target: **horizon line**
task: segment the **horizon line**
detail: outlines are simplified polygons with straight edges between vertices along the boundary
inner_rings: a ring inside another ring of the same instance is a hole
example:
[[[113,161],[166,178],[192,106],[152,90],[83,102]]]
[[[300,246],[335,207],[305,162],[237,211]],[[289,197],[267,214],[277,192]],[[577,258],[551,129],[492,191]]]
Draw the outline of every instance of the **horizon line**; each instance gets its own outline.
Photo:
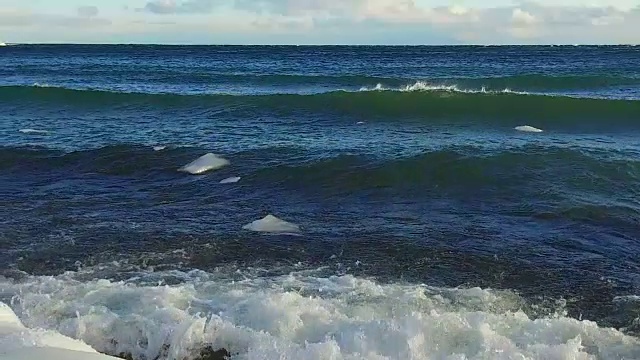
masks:
[[[8,46],[25,45],[111,45],[115,46],[119,45],[158,46],[235,46],[239,47],[244,46],[252,47],[259,46],[277,46],[300,47],[328,47],[332,46],[337,47],[467,47],[471,46],[476,47],[524,46],[625,46],[638,46],[640,43],[537,43],[533,44],[513,43],[480,43],[458,44],[369,44],[365,43],[359,44],[311,44],[277,43],[270,44],[258,43],[254,44],[232,43],[158,43],[132,42],[128,43],[110,42],[18,42],[14,43],[8,42],[0,42],[0,44],[4,44]]]

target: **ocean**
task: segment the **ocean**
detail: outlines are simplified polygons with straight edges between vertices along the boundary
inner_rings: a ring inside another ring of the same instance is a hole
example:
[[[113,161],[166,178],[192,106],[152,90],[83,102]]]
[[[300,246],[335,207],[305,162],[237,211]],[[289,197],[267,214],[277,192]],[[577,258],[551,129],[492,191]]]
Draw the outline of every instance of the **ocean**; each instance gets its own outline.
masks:
[[[30,331],[78,339],[102,353],[140,360],[198,359],[203,349],[226,350],[235,359],[640,359],[640,46],[455,46],[449,47],[41,45],[17,45],[0,48],[0,300],[4,314],[14,312]],[[0,338],[0,350],[34,342],[33,334]]]

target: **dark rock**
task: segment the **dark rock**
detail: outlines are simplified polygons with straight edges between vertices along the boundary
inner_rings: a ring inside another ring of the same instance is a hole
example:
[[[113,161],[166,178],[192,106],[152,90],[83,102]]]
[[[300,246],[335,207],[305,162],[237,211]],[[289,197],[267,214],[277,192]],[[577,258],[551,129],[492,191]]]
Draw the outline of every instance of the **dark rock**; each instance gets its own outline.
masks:
[[[207,346],[201,350],[199,356],[192,360],[228,360],[231,355],[227,350],[223,348],[216,350],[214,350],[211,346]],[[127,360],[135,360],[131,353],[122,352],[115,356],[122,359]],[[156,358],[153,360],[160,360],[164,354],[165,358],[169,349],[169,345],[164,345],[162,353]],[[189,359],[183,359],[186,360],[191,360]]]
[[[208,346],[200,351],[200,356],[194,360],[227,360],[231,355],[226,349],[222,348],[217,350],[213,350],[212,346]]]

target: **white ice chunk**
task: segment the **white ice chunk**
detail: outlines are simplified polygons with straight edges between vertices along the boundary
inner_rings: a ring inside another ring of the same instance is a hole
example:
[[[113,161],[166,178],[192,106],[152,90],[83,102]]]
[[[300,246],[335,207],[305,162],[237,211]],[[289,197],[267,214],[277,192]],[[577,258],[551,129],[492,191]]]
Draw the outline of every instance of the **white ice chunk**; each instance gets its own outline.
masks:
[[[37,359],[58,360],[117,360],[117,358],[97,353],[93,353],[64,349],[49,347],[33,347],[29,348],[25,348],[15,351],[10,352],[4,355],[0,353],[0,360],[33,360]]]
[[[229,161],[214,154],[208,153],[188,164],[179,169],[179,171],[187,172],[191,174],[201,174],[211,170],[215,170],[223,167],[229,165]]]
[[[96,359],[115,359],[107,356],[100,357],[98,353],[88,345],[79,340],[73,339],[54,331],[41,329],[30,329],[25,327],[10,307],[4,303],[0,302],[0,360],[35,359],[43,358],[55,360]],[[58,349],[55,353],[59,355],[50,356],[49,351],[53,349]],[[92,353],[99,357],[88,357],[86,353]]]
[[[244,226],[243,229],[258,232],[274,233],[285,234],[300,234],[300,227],[295,224],[287,222],[269,214],[262,219],[254,221]]]
[[[240,181],[241,177],[230,177],[225,179],[224,179],[220,181],[220,184],[225,184],[238,183],[236,182]]]
[[[525,126],[519,126],[515,127],[515,130],[523,132],[533,132],[538,133],[543,132],[543,130],[527,125],[523,125]]]

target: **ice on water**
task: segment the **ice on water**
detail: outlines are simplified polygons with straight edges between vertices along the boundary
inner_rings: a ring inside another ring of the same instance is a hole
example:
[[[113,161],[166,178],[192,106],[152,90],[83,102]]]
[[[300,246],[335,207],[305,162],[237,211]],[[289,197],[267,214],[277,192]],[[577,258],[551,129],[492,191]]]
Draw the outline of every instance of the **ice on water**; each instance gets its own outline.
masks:
[[[244,226],[243,229],[258,232],[272,233],[289,234],[300,234],[300,227],[296,224],[291,223],[280,219],[270,214],[263,218],[252,222]]]
[[[192,174],[200,174],[204,173],[208,171],[219,169],[225,166],[229,165],[229,161],[212,153],[208,153],[189,163],[178,170]]]
[[[241,179],[241,177],[230,177],[225,179],[224,179],[220,181],[220,184],[227,184],[236,183],[240,181]]]
[[[528,125],[522,125],[524,126],[519,126],[515,127],[515,130],[523,132],[529,132],[538,133],[543,132],[543,130],[538,128],[533,127]]]
[[[7,304],[0,302],[0,359],[5,360],[28,360],[39,359],[62,360],[89,360],[114,359],[114,358],[98,354],[99,353],[81,340],[73,339],[54,330],[46,330],[36,328],[32,329],[25,327],[21,321]]]

